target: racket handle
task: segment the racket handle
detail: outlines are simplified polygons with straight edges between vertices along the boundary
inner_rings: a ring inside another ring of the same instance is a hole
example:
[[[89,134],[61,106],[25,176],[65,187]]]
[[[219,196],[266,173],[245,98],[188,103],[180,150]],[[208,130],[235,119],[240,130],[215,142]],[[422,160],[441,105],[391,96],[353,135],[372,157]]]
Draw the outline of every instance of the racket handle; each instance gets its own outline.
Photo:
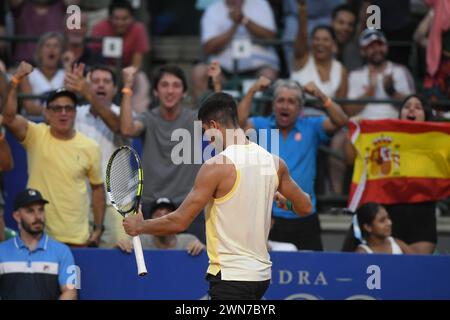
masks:
[[[147,274],[147,271],[144,258],[143,253],[141,242],[139,236],[135,236],[134,238],[133,236],[133,246],[135,254],[137,266],[138,268],[138,274],[139,276],[143,276]]]

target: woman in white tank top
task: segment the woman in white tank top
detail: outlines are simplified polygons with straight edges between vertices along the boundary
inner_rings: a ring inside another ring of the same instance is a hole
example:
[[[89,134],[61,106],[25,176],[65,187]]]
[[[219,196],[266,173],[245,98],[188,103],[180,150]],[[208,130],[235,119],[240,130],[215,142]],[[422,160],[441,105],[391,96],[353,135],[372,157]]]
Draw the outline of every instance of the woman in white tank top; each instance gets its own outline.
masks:
[[[353,218],[353,222],[344,246],[343,251],[349,251],[361,253],[401,254],[412,254],[414,253],[408,245],[399,239],[395,239],[391,236],[392,230],[392,222],[385,208],[377,203],[370,202],[361,206],[357,211]]]
[[[65,73],[63,67],[61,69],[63,48],[63,37],[61,34],[54,32],[50,32],[41,36],[37,45],[35,57],[36,66],[31,74],[28,75],[22,82],[20,88],[22,93],[40,95],[60,88],[64,86],[64,79]],[[42,115],[43,106],[42,102],[37,100],[24,99],[24,106],[28,115]]]
[[[294,44],[294,64],[291,79],[298,81],[302,86],[312,81],[318,86],[321,91],[331,98],[345,98],[347,94],[347,72],[344,66],[333,57],[337,50],[336,37],[333,29],[329,26],[324,25],[315,27],[311,34],[311,47],[309,53],[307,46],[308,41],[307,34],[307,11],[306,6],[299,5],[299,29]]]

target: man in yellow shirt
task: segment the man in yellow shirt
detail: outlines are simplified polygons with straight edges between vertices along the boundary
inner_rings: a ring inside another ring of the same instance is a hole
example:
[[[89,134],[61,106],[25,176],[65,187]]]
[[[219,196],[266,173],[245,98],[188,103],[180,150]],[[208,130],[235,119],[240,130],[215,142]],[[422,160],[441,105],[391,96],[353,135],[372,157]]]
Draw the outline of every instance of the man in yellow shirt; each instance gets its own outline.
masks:
[[[97,246],[103,231],[103,222],[105,206],[105,198],[100,159],[100,149],[97,143],[78,132],[74,128],[77,101],[75,93],[62,89],[56,90],[49,95],[44,113],[48,125],[44,123],[36,124],[17,114],[17,87],[23,78],[30,74],[33,68],[27,62],[22,62],[11,80],[11,84],[8,91],[6,107],[3,112],[4,124],[23,145],[27,153],[29,174],[28,187],[40,190],[42,194],[50,203],[46,210],[46,231],[50,236],[59,241],[74,246]],[[92,191],[92,203],[94,215],[94,231],[89,235],[89,209],[90,205],[88,180]]]

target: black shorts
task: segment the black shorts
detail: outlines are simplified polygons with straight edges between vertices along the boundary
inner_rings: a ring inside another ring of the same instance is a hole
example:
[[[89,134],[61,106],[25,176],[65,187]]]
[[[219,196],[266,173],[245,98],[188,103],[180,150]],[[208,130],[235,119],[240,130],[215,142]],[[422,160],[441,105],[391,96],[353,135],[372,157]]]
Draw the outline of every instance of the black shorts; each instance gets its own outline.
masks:
[[[392,221],[392,236],[401,240],[402,240],[408,244],[425,241],[426,242],[437,243],[437,235],[436,216],[435,212],[436,206],[436,202],[423,202],[421,203],[402,204],[388,205],[384,205]]]
[[[260,300],[263,296],[270,284],[270,280],[260,281],[236,281],[222,280],[220,271],[216,276],[209,274],[206,275],[206,280],[209,281],[209,288],[208,293],[211,300]]]
[[[269,236],[269,240],[284,242],[289,242],[295,244],[298,250],[304,250],[323,251],[323,247],[321,239],[321,233],[320,222],[317,214],[314,214],[303,218],[285,219],[287,218],[274,217],[275,222]]]

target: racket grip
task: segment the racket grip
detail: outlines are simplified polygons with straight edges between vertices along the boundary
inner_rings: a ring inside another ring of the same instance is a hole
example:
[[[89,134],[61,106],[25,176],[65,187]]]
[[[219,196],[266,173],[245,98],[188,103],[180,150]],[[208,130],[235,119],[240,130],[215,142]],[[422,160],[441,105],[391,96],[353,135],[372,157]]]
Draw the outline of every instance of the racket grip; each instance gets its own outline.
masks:
[[[133,244],[135,255],[137,265],[138,269],[138,274],[139,276],[143,276],[147,274],[147,271],[144,258],[143,253],[141,242],[139,236],[135,236],[134,238],[133,236]]]

